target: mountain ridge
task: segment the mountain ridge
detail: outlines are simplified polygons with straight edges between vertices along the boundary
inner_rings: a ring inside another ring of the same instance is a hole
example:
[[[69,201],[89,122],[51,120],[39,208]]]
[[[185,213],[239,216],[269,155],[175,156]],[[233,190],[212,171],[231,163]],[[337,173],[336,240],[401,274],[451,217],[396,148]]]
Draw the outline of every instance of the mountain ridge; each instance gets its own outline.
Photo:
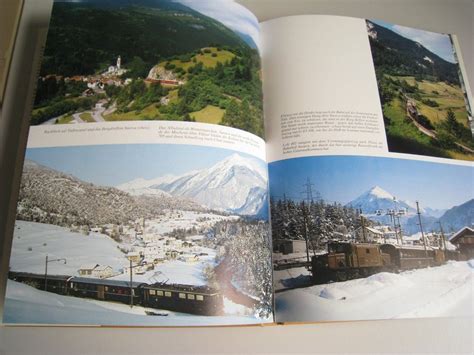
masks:
[[[434,77],[439,81],[445,81],[455,84],[460,85],[456,64],[447,61],[431,51],[418,42],[405,37],[383,26],[379,25],[374,22],[367,20],[367,27],[372,50],[372,54],[375,67],[378,68],[389,74],[401,76],[406,75],[419,75],[429,77]]]
[[[150,182],[159,181],[161,177],[149,180],[150,186],[141,186],[141,188],[157,189],[173,196],[179,196],[189,198],[209,208],[245,215],[259,215],[261,211],[265,209],[266,202],[267,174],[264,168],[252,158],[245,158],[235,153],[209,167],[195,171],[188,172],[157,184],[153,184]],[[116,187],[128,191],[127,186],[132,186],[129,182]]]

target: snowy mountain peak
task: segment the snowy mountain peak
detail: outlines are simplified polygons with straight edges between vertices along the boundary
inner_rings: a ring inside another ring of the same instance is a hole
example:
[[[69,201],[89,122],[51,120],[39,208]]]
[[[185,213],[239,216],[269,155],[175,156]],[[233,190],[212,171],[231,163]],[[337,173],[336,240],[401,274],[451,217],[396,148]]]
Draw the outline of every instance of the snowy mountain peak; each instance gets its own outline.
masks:
[[[262,169],[261,165],[250,159],[245,158],[238,154],[235,153],[230,156],[214,165],[210,170],[220,170],[218,169],[226,170],[231,169],[234,167],[243,167],[247,168],[251,171],[258,173],[262,179],[266,179],[266,172]]]
[[[378,213],[376,211],[386,212],[386,211],[395,209],[400,210],[405,210],[412,214],[415,211],[411,205],[402,200],[398,200],[390,193],[378,186],[375,186],[346,205],[362,209],[363,213],[370,214]]]
[[[173,196],[190,198],[204,206],[210,208],[232,212],[238,211],[239,214],[252,215],[259,211],[266,202],[267,174],[265,165],[252,158],[247,158],[235,153],[209,167],[196,171],[191,171],[179,176],[164,176],[149,180],[139,178],[123,184],[116,187],[135,195],[165,193]]]
[[[395,197],[385,190],[378,186],[373,186],[367,193],[368,195],[372,195],[378,198],[385,199],[389,199],[393,200]]]

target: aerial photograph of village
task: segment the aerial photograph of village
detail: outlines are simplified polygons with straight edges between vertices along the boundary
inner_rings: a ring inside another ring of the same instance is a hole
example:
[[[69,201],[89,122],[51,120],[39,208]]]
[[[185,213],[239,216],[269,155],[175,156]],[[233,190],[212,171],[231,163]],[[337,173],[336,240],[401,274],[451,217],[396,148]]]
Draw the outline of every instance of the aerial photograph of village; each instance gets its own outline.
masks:
[[[367,28],[377,79],[389,150],[393,152],[405,153],[474,161],[474,138],[473,109],[469,101],[452,37],[448,35],[435,33],[377,21],[367,20]]]
[[[232,1],[220,1],[218,8],[209,1],[135,0],[130,1],[85,0],[81,1],[56,1],[54,5],[31,118],[31,125],[72,124],[111,121],[158,120],[193,121],[230,126],[263,136],[262,91],[260,60],[258,49],[258,22],[249,11]]]
[[[472,304],[474,277],[474,194],[472,188],[472,167],[467,165],[454,165],[402,159],[350,156],[301,157],[269,164],[270,199],[273,251],[273,275],[275,294],[275,316],[277,322],[301,322],[429,317],[474,317]]]
[[[272,321],[271,247],[268,218],[266,163],[251,156],[222,149],[182,145],[156,145],[109,145],[28,149],[22,178],[11,254],[4,315],[4,323],[131,325],[206,325],[263,323]]]

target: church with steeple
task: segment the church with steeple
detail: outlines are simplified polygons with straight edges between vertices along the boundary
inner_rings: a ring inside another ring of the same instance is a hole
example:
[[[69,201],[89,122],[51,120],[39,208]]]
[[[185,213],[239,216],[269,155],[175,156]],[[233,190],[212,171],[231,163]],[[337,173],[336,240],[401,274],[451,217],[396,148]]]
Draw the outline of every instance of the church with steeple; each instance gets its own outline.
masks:
[[[127,70],[122,68],[121,65],[121,57],[120,55],[117,57],[116,64],[114,67],[113,65],[109,66],[107,72],[106,72],[103,74],[109,76],[116,75],[114,76],[119,76],[125,73]]]

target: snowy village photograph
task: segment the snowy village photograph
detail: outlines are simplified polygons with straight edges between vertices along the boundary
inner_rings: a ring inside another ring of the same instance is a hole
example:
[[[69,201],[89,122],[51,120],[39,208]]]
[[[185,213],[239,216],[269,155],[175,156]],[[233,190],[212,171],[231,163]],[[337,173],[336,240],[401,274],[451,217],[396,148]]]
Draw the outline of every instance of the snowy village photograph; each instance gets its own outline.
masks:
[[[142,120],[159,120],[192,121],[230,126],[263,136],[263,116],[261,70],[259,52],[259,26],[255,17],[245,8],[231,0],[214,1],[172,0],[82,0],[76,1],[58,1],[54,3],[31,119],[31,125],[47,125]]]
[[[301,322],[429,317],[474,317],[472,304],[474,277],[474,199],[472,187],[473,170],[471,166],[446,164],[402,159],[350,156],[329,156],[289,159],[269,164],[270,203],[273,249],[273,278],[275,293],[275,317],[277,322]]]
[[[105,145],[27,149],[17,209],[17,217],[12,244],[4,314],[4,323],[114,325],[208,325],[264,323],[273,321],[271,246],[268,218],[267,185],[267,167],[264,162],[248,155],[223,149],[186,145],[143,144],[139,145]]]

